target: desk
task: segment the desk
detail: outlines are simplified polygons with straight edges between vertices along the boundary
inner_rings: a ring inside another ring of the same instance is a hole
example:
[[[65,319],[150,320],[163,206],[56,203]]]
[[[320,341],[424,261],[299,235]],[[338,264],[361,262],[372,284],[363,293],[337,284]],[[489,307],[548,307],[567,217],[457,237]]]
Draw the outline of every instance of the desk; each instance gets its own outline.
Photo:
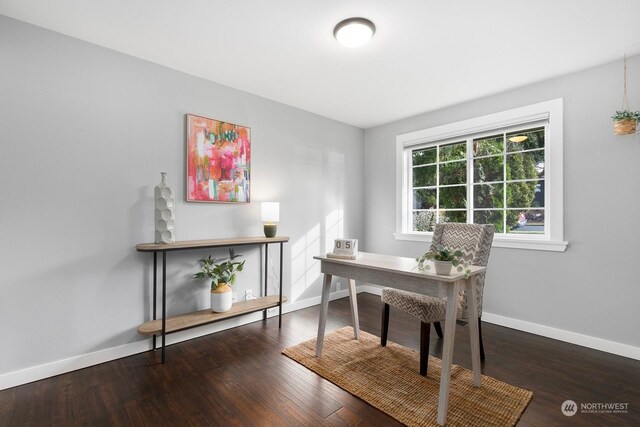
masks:
[[[337,259],[319,255],[313,258],[321,261],[321,271],[324,275],[316,350],[316,356],[321,357],[322,353],[331,281],[333,276],[348,278],[352,319],[355,339],[359,339],[359,325],[355,284],[355,280],[430,295],[437,295],[439,286],[445,286],[447,299],[442,364],[437,421],[441,426],[445,425],[449,391],[456,322],[457,296],[460,289],[466,289],[470,322],[471,349],[474,386],[481,387],[481,377],[477,316],[477,303],[475,279],[477,274],[485,271],[486,267],[470,266],[470,278],[465,279],[464,274],[453,269],[450,276],[436,275],[434,269],[422,272],[417,269],[415,259],[360,252],[356,260]]]

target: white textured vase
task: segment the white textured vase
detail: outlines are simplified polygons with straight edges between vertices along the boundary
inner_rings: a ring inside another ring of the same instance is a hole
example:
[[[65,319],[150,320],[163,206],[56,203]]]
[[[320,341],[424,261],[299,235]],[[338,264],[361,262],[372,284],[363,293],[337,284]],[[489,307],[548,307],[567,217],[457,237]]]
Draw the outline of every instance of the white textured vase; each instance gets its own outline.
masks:
[[[436,269],[436,274],[441,275],[446,275],[446,276],[450,275],[452,267],[452,262],[450,261],[435,261],[434,259],[435,271]]]
[[[225,312],[230,310],[233,304],[232,297],[232,293],[230,289],[228,292],[224,292],[220,293],[211,292],[211,308],[213,312]]]
[[[161,171],[161,183],[156,187],[154,192],[155,198],[155,243],[171,243],[175,242],[175,193],[173,187],[169,186],[166,181],[167,173]]]

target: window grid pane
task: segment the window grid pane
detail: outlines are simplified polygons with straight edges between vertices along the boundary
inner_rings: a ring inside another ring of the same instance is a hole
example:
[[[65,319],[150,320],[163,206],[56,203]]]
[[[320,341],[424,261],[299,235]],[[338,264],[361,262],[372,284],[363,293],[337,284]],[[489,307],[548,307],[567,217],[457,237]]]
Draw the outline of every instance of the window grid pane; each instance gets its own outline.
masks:
[[[510,132],[505,135],[505,139],[507,144],[507,152],[516,152],[520,151],[540,148],[545,149],[545,128],[542,127],[521,130],[514,132]]]
[[[437,222],[493,223],[498,234],[544,234],[546,229],[545,186],[545,126],[501,133],[479,138],[437,145],[413,150],[411,160],[418,159],[419,164],[412,164],[414,175],[410,182],[417,185],[411,187],[413,231],[427,231]],[[418,168],[430,168],[417,171]]]
[[[453,143],[441,144],[430,147],[415,149],[410,152],[411,170],[410,182],[411,186],[411,222],[413,231],[433,231],[434,224],[438,222],[451,221],[468,222],[469,213],[468,194],[468,160],[467,149],[468,141],[464,140]]]

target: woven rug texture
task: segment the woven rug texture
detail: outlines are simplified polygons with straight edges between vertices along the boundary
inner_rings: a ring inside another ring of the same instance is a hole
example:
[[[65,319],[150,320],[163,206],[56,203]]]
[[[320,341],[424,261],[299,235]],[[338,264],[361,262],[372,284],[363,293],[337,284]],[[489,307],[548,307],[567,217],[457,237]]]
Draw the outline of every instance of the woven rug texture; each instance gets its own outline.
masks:
[[[441,365],[441,360],[430,356],[426,378],[419,375],[419,352],[388,341],[387,347],[380,347],[380,338],[362,331],[360,340],[354,340],[353,328],[345,327],[325,336],[322,358],[315,358],[316,339],[312,339],[283,350],[283,354],[404,424],[410,426],[437,426],[437,412]],[[453,364],[447,416],[447,426],[514,426],[532,398],[532,392],[500,381],[488,376],[482,376],[482,387],[473,387],[472,371]]]

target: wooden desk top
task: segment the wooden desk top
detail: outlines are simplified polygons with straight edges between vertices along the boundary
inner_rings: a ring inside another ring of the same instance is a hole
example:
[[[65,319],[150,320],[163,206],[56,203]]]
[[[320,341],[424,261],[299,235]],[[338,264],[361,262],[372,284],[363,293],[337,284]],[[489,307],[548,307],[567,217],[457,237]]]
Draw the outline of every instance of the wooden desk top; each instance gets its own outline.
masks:
[[[417,263],[415,259],[411,258],[386,255],[363,252],[359,252],[356,260],[333,258],[329,258],[325,255],[315,256],[312,258],[325,262],[338,264],[355,267],[359,267],[377,271],[394,273],[419,278],[426,278],[443,282],[455,282],[464,279],[465,275],[464,271],[459,273],[454,267],[449,276],[439,275],[435,274],[435,268],[431,262],[432,270],[421,271],[416,268]],[[486,271],[486,267],[474,266],[468,266],[470,276]]]

